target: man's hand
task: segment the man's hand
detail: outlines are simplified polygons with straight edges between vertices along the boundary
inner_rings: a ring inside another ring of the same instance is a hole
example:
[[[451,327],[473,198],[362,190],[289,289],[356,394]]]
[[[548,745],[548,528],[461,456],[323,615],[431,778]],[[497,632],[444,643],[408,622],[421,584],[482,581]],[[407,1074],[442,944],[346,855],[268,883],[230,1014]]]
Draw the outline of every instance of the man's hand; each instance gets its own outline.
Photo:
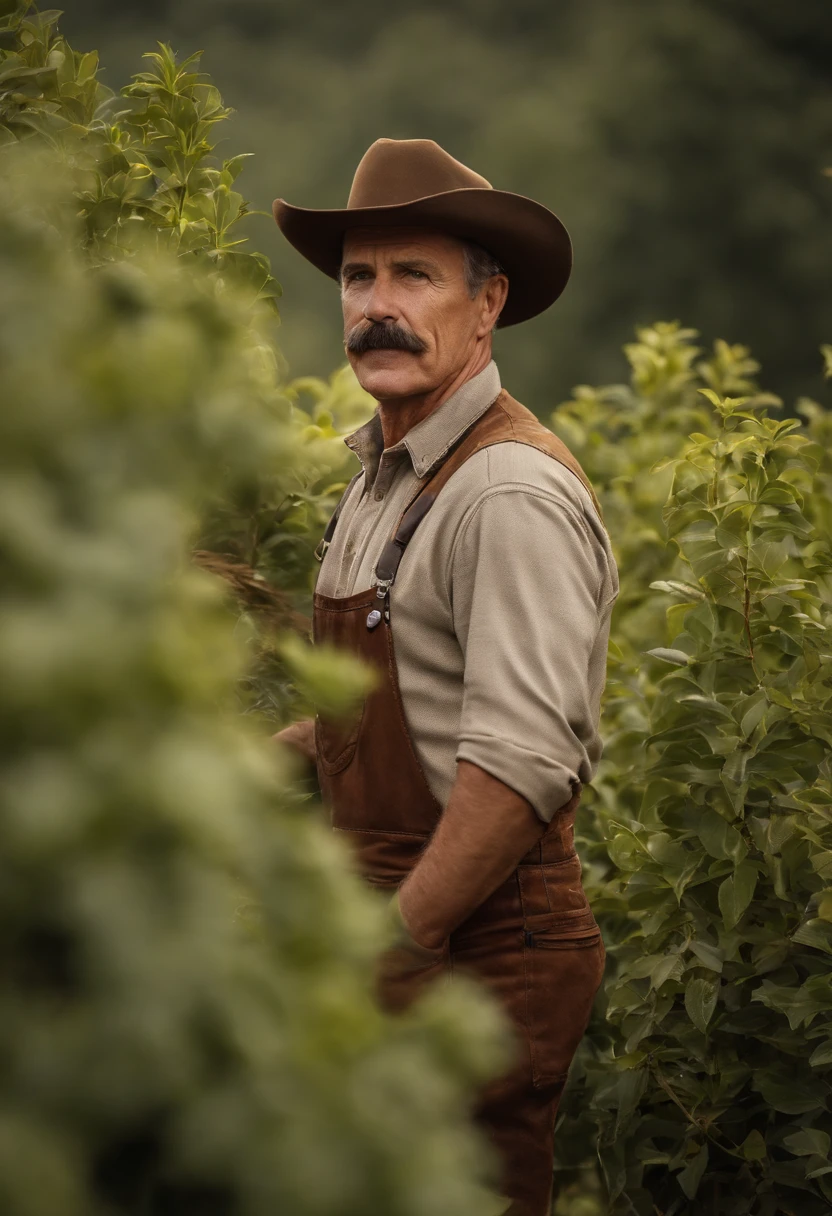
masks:
[[[428,950],[440,948],[451,933],[507,878],[548,828],[525,798],[471,762],[460,760],[457,765],[457,775],[447,806],[423,854],[400,888],[400,909],[404,923],[417,945]]]
[[[415,941],[402,915],[398,890],[387,905],[388,923],[392,939],[390,946],[379,958],[376,979],[376,993],[380,1006],[389,1013],[400,1012],[408,1007],[423,989],[426,983],[433,978],[447,962],[448,954],[447,943],[435,949],[424,947]]]
[[[388,904],[388,921],[393,937],[389,953],[394,955],[397,968],[403,973],[415,971],[431,965],[441,960],[444,953],[444,946],[440,945],[436,948],[430,948],[420,945],[414,938],[402,914],[398,889]]]
[[[314,768],[316,763],[315,730],[313,719],[306,719],[291,724],[273,735],[271,739],[284,745]]]

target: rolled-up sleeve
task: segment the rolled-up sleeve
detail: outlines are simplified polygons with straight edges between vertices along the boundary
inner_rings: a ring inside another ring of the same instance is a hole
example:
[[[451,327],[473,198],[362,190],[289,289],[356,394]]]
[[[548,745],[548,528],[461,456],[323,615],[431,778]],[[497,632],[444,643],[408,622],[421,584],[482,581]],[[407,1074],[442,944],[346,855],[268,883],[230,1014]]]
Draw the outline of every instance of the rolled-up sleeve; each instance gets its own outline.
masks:
[[[601,751],[598,724],[600,694],[604,676],[611,604],[606,601],[607,559],[599,540],[573,503],[533,486],[504,484],[489,488],[467,512],[455,541],[449,575],[454,628],[464,656],[464,691],[456,759],[475,763],[526,798],[544,822],[572,796],[574,782],[591,780]]]

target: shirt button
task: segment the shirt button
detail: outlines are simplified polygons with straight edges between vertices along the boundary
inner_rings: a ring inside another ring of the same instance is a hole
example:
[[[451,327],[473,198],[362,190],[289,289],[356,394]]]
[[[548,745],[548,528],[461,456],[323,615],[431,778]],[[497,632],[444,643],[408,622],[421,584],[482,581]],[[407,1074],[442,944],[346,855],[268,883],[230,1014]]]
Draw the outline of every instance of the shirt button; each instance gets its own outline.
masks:
[[[375,501],[382,501],[384,497],[384,491],[376,491],[374,494]]]

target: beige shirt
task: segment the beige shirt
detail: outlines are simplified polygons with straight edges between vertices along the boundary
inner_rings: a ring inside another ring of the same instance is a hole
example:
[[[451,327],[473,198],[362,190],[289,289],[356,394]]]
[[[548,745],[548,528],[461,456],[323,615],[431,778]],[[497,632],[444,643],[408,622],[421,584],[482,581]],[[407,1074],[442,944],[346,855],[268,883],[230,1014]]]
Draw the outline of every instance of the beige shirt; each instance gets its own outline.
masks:
[[[449,480],[407,547],[389,598],[395,655],[406,723],[428,784],[442,807],[446,805],[460,758],[473,762],[525,797],[545,822],[571,797],[571,781],[589,782],[602,752],[598,724],[612,605],[618,593],[618,576],[609,541],[588,493],[574,475],[546,453],[519,442],[504,442],[476,452]],[[374,565],[408,501],[457,439],[491,405],[502,387],[493,361],[386,451],[378,413],[344,440],[361,460],[363,471],[349,493],[319,573],[316,591],[342,598],[375,585]]]

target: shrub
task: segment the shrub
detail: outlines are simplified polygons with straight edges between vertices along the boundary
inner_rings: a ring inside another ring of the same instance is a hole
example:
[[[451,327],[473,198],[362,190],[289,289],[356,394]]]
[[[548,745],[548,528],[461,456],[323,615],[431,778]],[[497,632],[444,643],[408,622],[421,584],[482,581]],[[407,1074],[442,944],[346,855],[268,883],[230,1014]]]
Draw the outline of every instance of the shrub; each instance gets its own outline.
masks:
[[[71,172],[73,191],[83,223],[77,236],[92,266],[129,260],[150,242],[237,285],[254,318],[265,309],[275,313],[280,290],[264,255],[249,251],[240,228],[251,208],[235,187],[247,154],[220,160],[214,154],[216,128],[232,113],[209,78],[199,72],[199,53],[180,63],[167,44],[145,56],[150,66],[116,95],[98,81],[98,54],[75,52],[57,30],[58,12],[38,13],[27,0],[12,0],[0,14],[0,141],[47,143]],[[285,365],[263,320],[253,325],[250,360],[259,362],[259,374],[267,384],[281,378],[280,413],[294,440],[293,457],[278,476],[264,466],[258,481],[239,485],[228,479],[215,499],[206,501],[195,540],[198,561],[230,584],[254,638],[247,674],[240,682],[241,705],[264,714],[272,724],[290,719],[299,704],[280,641],[286,630],[309,633],[308,602],[315,571],[314,549],[341,490],[357,466],[355,457],[341,441],[343,433],[368,417],[374,405],[345,366],[326,382],[311,377],[285,382]]]
[[[832,1036],[832,906],[825,892],[832,841],[832,628],[830,549],[802,510],[820,457],[794,418],[776,422],[744,401],[710,393],[719,424],[715,436],[693,436],[674,466],[674,483],[665,514],[668,529],[692,575],[689,598],[672,611],[673,645],[649,652],[673,670],[659,680],[647,744],[650,757],[638,820],[621,822],[609,850],[633,922],[617,953],[617,975],[608,992],[608,1016],[624,1039],[616,1076],[597,1096],[612,1196],[624,1193],[645,1212],[657,1201],[678,1211],[775,1212],[793,1205],[808,1216],[828,1210]]]
[[[614,461],[614,475],[598,478],[623,570],[608,718],[612,729],[596,797],[585,816],[582,844],[592,896],[613,956],[600,1010],[576,1071],[566,1117],[583,1107],[584,1150],[592,1126],[615,1212],[813,1213],[829,1210],[828,1181],[832,931],[828,923],[832,724],[830,552],[818,493],[828,476],[828,453],[819,443],[829,426],[820,408],[802,403],[810,426],[766,416],[767,397],[730,398],[724,390],[756,372],[743,349],[716,346],[721,385],[712,361],[693,370],[691,357],[677,348],[692,337],[665,327],[643,333],[641,347],[630,348],[636,383],[649,361],[681,369],[688,409],[704,383],[713,409],[686,443],[671,412],[648,408],[660,396],[653,389],[583,392],[565,411],[567,427],[581,411],[595,410],[597,436],[620,426],[622,401],[640,412],[643,422],[615,445],[598,443],[599,458]],[[666,610],[667,645],[649,647],[644,622]],[[663,442],[670,455],[645,477],[646,467]],[[661,544],[660,511],[671,542]]]
[[[331,473],[311,459],[306,423],[279,382],[260,287],[235,259],[221,263],[210,233],[198,249],[184,248],[171,223],[169,178],[133,176],[117,164],[120,195],[98,159],[116,146],[140,163],[143,149],[103,114],[90,59],[72,53],[53,31],[54,16],[24,16],[20,5],[5,24],[2,112],[12,138],[0,153],[0,558],[4,591],[0,606],[0,1068],[0,1210],[12,1216],[229,1216],[457,1212],[480,1216],[489,1209],[484,1148],[467,1121],[471,1089],[499,1065],[501,1038],[492,1008],[462,988],[435,995],[407,1018],[384,1018],[373,1001],[373,961],[384,940],[381,911],[351,872],[330,832],[297,807],[279,754],[238,712],[237,688],[251,670],[252,632],[228,610],[225,585],[188,560],[195,538],[222,498],[302,494]],[[323,695],[349,692],[333,674]],[[321,415],[317,443],[335,444]],[[79,213],[79,183],[90,187]],[[160,208],[147,207],[151,185]]]

